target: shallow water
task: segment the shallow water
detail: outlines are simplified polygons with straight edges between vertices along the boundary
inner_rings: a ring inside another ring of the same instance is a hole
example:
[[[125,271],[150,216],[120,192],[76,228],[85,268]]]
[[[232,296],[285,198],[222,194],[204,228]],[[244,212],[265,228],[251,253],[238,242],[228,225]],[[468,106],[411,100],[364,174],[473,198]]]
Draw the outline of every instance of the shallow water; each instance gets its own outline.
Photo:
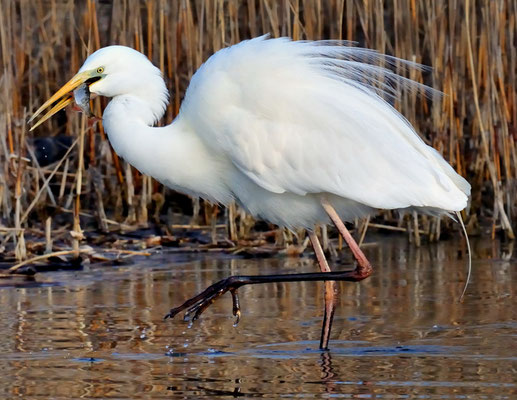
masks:
[[[168,310],[212,283],[231,274],[252,274],[312,272],[317,268],[311,258],[234,259],[211,255],[155,255],[126,266],[92,266],[82,271],[37,274],[35,282],[0,281],[0,398],[111,398],[126,399],[140,398],[265,397],[400,399],[517,399],[517,264],[510,248],[486,241],[473,241],[475,257],[472,280],[463,303],[458,302],[465,276],[464,245],[460,242],[445,242],[417,248],[407,245],[404,238],[376,237],[365,249],[375,268],[374,275],[361,283],[340,283],[340,299],[336,314],[330,352],[318,351],[323,305],[321,283],[294,283],[261,285],[241,288],[240,294],[243,313],[240,324],[234,328],[229,294],[211,306],[193,326],[181,320],[161,320]],[[348,263],[346,258],[333,261],[334,267]]]

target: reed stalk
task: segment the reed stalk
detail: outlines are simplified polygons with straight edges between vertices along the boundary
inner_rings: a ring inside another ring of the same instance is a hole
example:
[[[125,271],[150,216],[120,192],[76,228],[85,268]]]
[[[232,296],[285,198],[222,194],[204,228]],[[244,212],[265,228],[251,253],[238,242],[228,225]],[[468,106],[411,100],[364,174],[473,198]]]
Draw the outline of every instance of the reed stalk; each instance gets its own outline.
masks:
[[[26,108],[29,114],[75,73],[88,54],[100,47],[112,44],[129,45],[143,52],[162,70],[172,97],[162,124],[170,123],[177,113],[192,73],[215,51],[244,39],[267,33],[274,37],[289,35],[295,39],[353,39],[360,45],[431,66],[432,72],[413,72],[409,77],[441,90],[445,95],[429,98],[406,92],[396,104],[425,140],[439,150],[457,171],[470,181],[473,188],[471,202],[465,214],[468,228],[475,232],[487,226],[494,235],[500,232],[513,239],[517,201],[517,157],[516,150],[517,130],[517,2],[501,0],[452,0],[432,2],[425,0],[362,1],[344,0],[315,1],[309,0],[240,0],[215,1],[116,0],[112,2],[47,0],[0,0],[0,158],[4,166],[0,171],[0,213],[7,228],[16,228],[17,234],[8,233],[17,247],[18,259],[24,258],[22,231],[34,228],[44,231],[45,221],[57,206],[70,208],[72,199],[74,213],[69,228],[76,233],[84,229],[108,230],[107,219],[132,225],[147,224],[156,204],[155,195],[161,195],[159,214],[153,221],[166,221],[172,209],[191,213],[184,196],[170,191],[121,162],[109,146],[101,123],[87,129],[76,111],[68,110],[47,122],[35,133],[36,137],[63,135],[80,137],[79,146],[72,146],[66,157],[43,169],[34,163],[26,164],[22,157],[26,142],[31,145],[35,137],[25,138]],[[411,215],[401,218],[388,212],[361,223],[358,236],[363,237],[367,229],[394,229],[412,232],[414,242],[438,239],[443,231],[454,226],[445,219],[432,219]],[[234,242],[252,235],[255,222],[235,205],[223,213],[193,202],[194,216],[202,216],[201,210],[207,210],[204,222],[195,217],[192,222],[210,226],[215,241],[215,225],[226,224],[229,238]],[[85,168],[94,168],[104,191],[81,190]],[[102,216],[83,227],[79,220],[80,212]],[[94,112],[100,115],[107,101],[95,99]],[[76,253],[79,247],[78,236],[74,240]],[[25,171],[35,178],[24,179]]]

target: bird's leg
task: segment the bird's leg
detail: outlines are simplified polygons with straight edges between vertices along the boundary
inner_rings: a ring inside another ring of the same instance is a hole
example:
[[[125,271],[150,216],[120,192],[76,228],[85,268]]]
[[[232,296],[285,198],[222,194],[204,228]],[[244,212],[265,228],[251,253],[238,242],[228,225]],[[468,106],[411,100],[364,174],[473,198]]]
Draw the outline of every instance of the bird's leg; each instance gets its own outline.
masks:
[[[331,219],[334,224],[349,247],[354,257],[357,262],[356,273],[364,279],[371,275],[372,271],[372,267],[370,263],[350,233],[337,213],[334,208],[326,199],[322,199],[321,203],[324,209]]]
[[[229,290],[232,295],[233,305],[233,313],[237,318],[237,323],[240,316],[240,308],[237,290],[243,285],[286,282],[321,281],[346,281],[359,282],[372,274],[372,267],[359,247],[332,206],[327,201],[323,200],[322,205],[349,246],[357,262],[355,270],[341,271],[330,271],[325,259],[321,257],[323,253],[319,241],[311,239],[321,268],[330,272],[252,276],[231,276],[212,285],[196,296],[186,301],[181,305],[171,310],[164,318],[172,318],[186,309],[185,318],[193,314],[192,321],[196,320],[212,303]],[[333,305],[325,310],[327,316],[323,326],[322,339],[320,344],[322,348],[326,348],[332,320],[334,291],[327,290],[326,295],[326,305],[328,293],[328,303]]]
[[[232,276],[215,283],[196,296],[186,301],[178,307],[172,309],[164,318],[172,318],[182,311],[186,310],[185,317],[187,318],[193,314],[192,320],[196,320],[204,310],[222,295],[230,290],[233,301],[233,312],[236,317],[240,317],[240,308],[236,290],[245,285],[284,282],[324,281],[351,281],[356,282],[364,279],[366,276],[360,274],[356,270],[342,271],[334,271],[318,273],[285,274],[273,275],[251,276]]]
[[[325,281],[325,303],[324,316],[320,344],[320,349],[324,350],[328,349],[328,345],[334,313],[336,302],[336,294],[337,290],[335,281]],[[331,271],[326,259],[318,238],[314,232],[309,231],[308,235],[314,250],[321,272],[329,272]]]
[[[235,325],[239,322],[241,313],[240,308],[240,304],[237,291],[239,287],[250,282],[243,281],[238,278],[244,278],[246,277],[231,276],[212,285],[196,296],[184,302],[181,306],[172,309],[163,319],[172,318],[180,312],[186,309],[187,310],[184,315],[184,320],[188,320],[192,313],[191,321],[197,320],[202,313],[216,300],[222,295],[228,291],[231,292],[233,304],[233,314],[236,318]]]

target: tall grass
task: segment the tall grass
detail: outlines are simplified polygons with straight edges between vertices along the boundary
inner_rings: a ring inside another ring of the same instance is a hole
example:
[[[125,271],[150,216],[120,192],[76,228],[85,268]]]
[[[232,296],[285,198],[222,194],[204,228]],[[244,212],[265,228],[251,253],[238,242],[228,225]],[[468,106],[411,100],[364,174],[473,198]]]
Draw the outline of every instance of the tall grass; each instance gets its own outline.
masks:
[[[100,124],[87,125],[78,113],[70,109],[47,122],[35,134],[39,136],[69,135],[78,139],[63,161],[40,168],[31,158],[33,138],[27,132],[26,119],[34,110],[76,72],[87,55],[99,47],[111,44],[129,45],[145,53],[163,72],[173,97],[163,122],[168,124],[177,113],[190,78],[203,61],[220,48],[266,33],[298,39],[344,39],[357,41],[360,45],[431,66],[432,73],[413,72],[410,77],[442,91],[446,96],[420,100],[414,93],[405,94],[397,105],[425,139],[443,154],[460,174],[468,178],[473,187],[471,206],[465,213],[471,233],[489,225],[494,236],[499,230],[512,239],[517,201],[515,180],[516,176],[517,100],[516,81],[517,49],[517,2],[513,0],[461,0],[438,1],[417,0],[369,1],[337,0],[225,0],[171,1],[159,0],[69,1],[61,0],[0,0],[0,37],[2,74],[0,80],[0,206],[2,245],[15,244],[17,259],[26,257],[25,233],[43,231],[48,215],[55,217],[54,231],[63,223],[69,223],[76,251],[85,225],[107,231],[116,223],[137,226],[161,218],[161,223],[186,223],[170,211],[189,208],[184,198],[168,190],[129,167],[111,150]],[[395,229],[411,231],[413,239],[419,242],[421,233],[437,239],[446,221],[413,215],[400,219],[388,212],[375,221],[357,221],[360,234],[369,226],[391,225]],[[228,237],[233,240],[245,237],[254,222],[235,207],[218,214],[219,223],[224,216]],[[193,201],[194,222],[211,225],[215,233],[217,210],[215,206]],[[106,101],[98,99],[94,105],[99,115]],[[73,220],[59,217],[63,211],[73,213]]]

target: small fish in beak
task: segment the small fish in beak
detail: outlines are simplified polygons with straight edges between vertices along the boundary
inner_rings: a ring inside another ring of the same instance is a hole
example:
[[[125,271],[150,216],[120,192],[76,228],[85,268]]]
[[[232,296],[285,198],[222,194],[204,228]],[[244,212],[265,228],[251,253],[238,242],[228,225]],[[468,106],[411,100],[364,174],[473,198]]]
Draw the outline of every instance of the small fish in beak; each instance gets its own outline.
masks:
[[[99,120],[92,112],[89,102],[90,98],[90,93],[88,84],[92,84],[104,76],[99,70],[95,70],[84,71],[77,74],[62,87],[35,112],[29,120],[30,123],[47,108],[53,105],[51,109],[30,128],[30,132],[60,110],[66,107],[75,101],[80,110],[84,112],[89,118],[93,117]]]
[[[86,116],[90,118],[95,116],[92,111],[90,105],[90,93],[88,85],[86,83],[82,83],[78,88],[73,91],[74,100],[77,105],[80,109]]]

